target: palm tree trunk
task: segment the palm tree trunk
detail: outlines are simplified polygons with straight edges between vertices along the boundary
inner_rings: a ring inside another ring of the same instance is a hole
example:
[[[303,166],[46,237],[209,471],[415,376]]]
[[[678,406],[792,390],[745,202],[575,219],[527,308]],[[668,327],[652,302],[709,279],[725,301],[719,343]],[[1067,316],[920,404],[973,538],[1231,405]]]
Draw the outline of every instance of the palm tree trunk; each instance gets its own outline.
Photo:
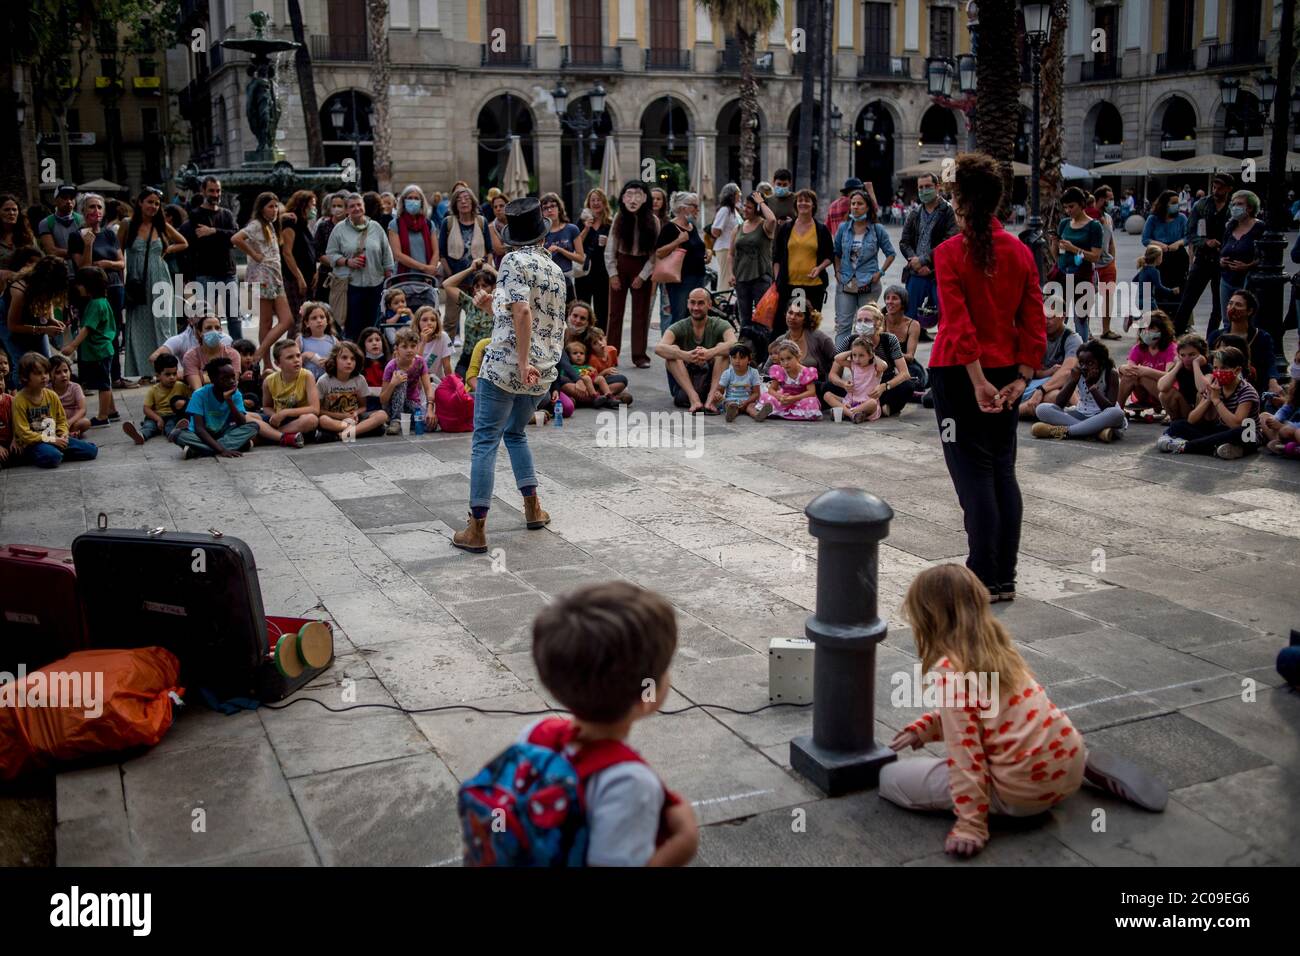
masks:
[[[794,187],[799,188],[812,185],[815,174],[812,161],[812,147],[815,112],[815,45],[810,49],[809,40],[818,37],[818,24],[820,20],[820,3],[810,2],[804,5],[805,21],[802,25],[805,46],[802,55],[802,86]]]
[[[306,41],[300,0],[288,0],[288,9],[294,40],[300,44],[295,55],[295,67],[301,99],[310,166],[319,167],[325,164],[323,141],[319,110],[314,81],[314,69]]]
[[[758,113],[756,80],[754,74],[754,64],[756,41],[755,35],[742,29],[737,29],[737,37],[740,59],[740,131],[739,154],[740,167],[739,174],[744,195],[748,195],[754,187],[755,133],[752,124]]]
[[[1000,218],[1008,218],[1014,182],[1012,164],[1020,121],[1019,95],[1020,85],[1020,62],[1014,46],[1007,52],[992,53],[999,48],[991,41],[982,45],[990,54],[977,56],[977,110],[976,141],[979,150],[990,155],[999,162],[1003,183],[1003,200],[998,212]],[[979,7],[979,28],[981,37],[998,38],[1014,36],[1016,31],[1016,0],[982,0]]]
[[[372,132],[375,174],[380,192],[392,189],[392,179],[388,92],[390,77],[390,65],[388,55],[388,25],[389,5],[388,0],[366,0],[369,25],[370,67],[370,78],[372,98]]]
[[[1041,207],[1045,234],[1049,236],[1052,249],[1055,249],[1057,226],[1061,217],[1060,196],[1062,189],[1061,167],[1064,160],[1062,131],[1064,123],[1063,103],[1065,44],[1069,14],[1069,0],[1053,0],[1052,33],[1042,55],[1041,67],[1042,113],[1043,118],[1040,145],[1040,159]]]
[[[834,150],[830,124],[832,100],[832,76],[834,64],[833,34],[835,0],[823,0],[821,7],[821,26],[819,42],[819,54],[821,59],[820,136],[821,148],[819,156],[817,182],[815,188],[820,197],[828,197],[831,192],[831,173]]]

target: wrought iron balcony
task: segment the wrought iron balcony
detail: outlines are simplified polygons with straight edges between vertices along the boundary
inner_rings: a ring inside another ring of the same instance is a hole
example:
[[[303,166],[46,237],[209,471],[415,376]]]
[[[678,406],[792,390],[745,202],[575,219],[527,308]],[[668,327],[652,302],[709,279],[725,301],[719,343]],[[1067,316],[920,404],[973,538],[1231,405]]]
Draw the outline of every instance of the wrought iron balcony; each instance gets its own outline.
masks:
[[[1100,80],[1117,79],[1121,77],[1121,68],[1119,58],[1109,58],[1107,59],[1097,59],[1083,62],[1081,66],[1080,82],[1087,82]]]
[[[511,67],[515,68],[532,66],[533,60],[533,51],[530,45],[520,45],[508,46],[502,50],[496,51],[492,49],[490,44],[481,44],[481,67]]]
[[[691,60],[690,51],[677,49],[655,48],[650,48],[645,51],[645,59],[644,66],[646,71],[691,71]]]
[[[859,78],[876,77],[911,78],[910,58],[881,53],[868,53],[858,58],[858,74]]]
[[[624,69],[621,47],[585,46],[563,46],[561,54],[561,69],[573,71],[621,71]]]

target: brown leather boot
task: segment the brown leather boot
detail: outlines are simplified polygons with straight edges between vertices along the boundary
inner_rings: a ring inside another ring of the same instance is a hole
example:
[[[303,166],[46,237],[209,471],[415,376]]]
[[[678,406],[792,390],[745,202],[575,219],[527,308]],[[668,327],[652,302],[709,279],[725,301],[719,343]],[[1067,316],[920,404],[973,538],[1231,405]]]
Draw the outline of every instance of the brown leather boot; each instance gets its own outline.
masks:
[[[486,541],[486,517],[480,519],[474,518],[471,512],[467,519],[467,525],[464,530],[455,533],[452,540],[453,546],[472,553],[486,553],[488,549]]]
[[[541,508],[539,498],[534,495],[523,498],[526,527],[531,530],[541,529],[549,524],[550,518],[549,514]]]

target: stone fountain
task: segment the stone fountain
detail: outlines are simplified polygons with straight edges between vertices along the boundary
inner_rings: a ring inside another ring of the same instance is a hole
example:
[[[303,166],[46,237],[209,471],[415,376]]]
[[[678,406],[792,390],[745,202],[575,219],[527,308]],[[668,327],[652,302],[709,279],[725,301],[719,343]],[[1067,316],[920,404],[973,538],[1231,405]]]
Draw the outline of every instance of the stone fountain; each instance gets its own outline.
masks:
[[[257,194],[264,191],[274,191],[284,200],[297,189],[335,190],[344,186],[344,168],[340,165],[297,169],[285,160],[283,152],[275,147],[275,141],[281,110],[275,91],[276,64],[271,56],[297,50],[301,45],[295,41],[265,36],[270,19],[264,11],[256,11],[249,15],[254,31],[252,36],[218,41],[226,49],[247,52],[251,58],[247,66],[248,82],[245,88],[245,110],[249,126],[257,144],[256,149],[245,151],[243,163],[239,167],[204,169],[192,161],[182,166],[176,177],[177,184],[187,190],[198,191],[205,176],[213,175],[222,181],[224,191],[235,200],[234,216],[240,221],[240,209],[250,209]]]

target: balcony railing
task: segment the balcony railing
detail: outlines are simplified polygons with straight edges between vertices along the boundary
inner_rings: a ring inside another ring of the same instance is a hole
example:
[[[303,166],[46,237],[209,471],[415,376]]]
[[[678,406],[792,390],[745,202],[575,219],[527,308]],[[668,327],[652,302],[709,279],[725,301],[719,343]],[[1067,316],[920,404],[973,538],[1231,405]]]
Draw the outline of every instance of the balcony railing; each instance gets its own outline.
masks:
[[[1195,71],[1196,67],[1196,59],[1194,51],[1186,50],[1178,50],[1157,54],[1156,74],[1172,74]]]
[[[1254,64],[1263,62],[1265,58],[1264,43],[1255,44],[1240,44],[1226,43],[1213,45],[1209,48],[1207,67],[1211,68],[1225,66]]]
[[[651,48],[645,51],[645,60],[644,65],[646,71],[689,71],[691,67],[691,60],[690,51],[675,49]]]
[[[310,53],[313,61],[335,61],[362,62],[370,60],[367,34],[354,35],[332,34],[330,35],[312,35],[309,39]]]
[[[871,77],[885,77],[910,78],[910,58],[895,56],[883,53],[869,53],[859,57],[858,68],[858,76],[862,78]]]
[[[528,45],[507,46],[505,50],[493,51],[490,44],[481,44],[481,67],[527,67],[532,65],[533,59],[532,47]]]
[[[622,49],[618,47],[584,46],[562,46],[561,69],[579,71],[589,70],[598,71],[623,71]]]
[[[1098,80],[1116,79],[1121,76],[1120,61],[1116,58],[1086,61],[1081,65],[1081,73],[1080,78],[1081,82],[1086,82]]]
[[[724,48],[718,63],[718,71],[724,73],[739,73],[741,64],[741,51],[735,47]],[[757,54],[753,66],[753,72],[757,74],[771,74],[774,70],[774,57],[770,53]]]

